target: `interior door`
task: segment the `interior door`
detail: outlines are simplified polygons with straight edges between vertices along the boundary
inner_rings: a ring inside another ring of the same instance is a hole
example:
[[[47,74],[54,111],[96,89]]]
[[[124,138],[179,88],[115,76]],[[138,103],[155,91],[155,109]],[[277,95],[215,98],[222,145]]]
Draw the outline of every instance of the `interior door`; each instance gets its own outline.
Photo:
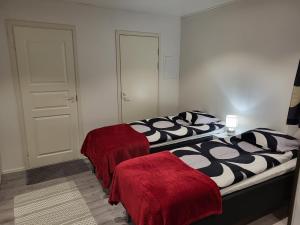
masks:
[[[13,30],[15,42],[18,72],[21,91],[24,117],[29,163],[30,168],[42,166],[57,163],[74,159],[78,157],[78,129],[77,98],[75,80],[75,73],[72,31],[70,30],[17,26],[14,26]]]
[[[123,35],[122,35],[119,38],[120,59],[121,93],[122,122],[131,122],[136,120],[154,117],[158,115],[158,86],[159,76],[158,70],[159,54],[159,44],[158,37],[154,36]]]

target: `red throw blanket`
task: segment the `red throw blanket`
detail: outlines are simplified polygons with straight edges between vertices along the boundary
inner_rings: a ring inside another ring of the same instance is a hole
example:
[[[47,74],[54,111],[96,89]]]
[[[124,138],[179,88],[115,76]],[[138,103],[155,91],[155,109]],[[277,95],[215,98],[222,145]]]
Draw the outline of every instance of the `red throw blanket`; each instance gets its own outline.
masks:
[[[222,213],[222,200],[219,188],[210,177],[188,166],[175,156],[169,152],[162,152],[130,160],[122,163],[116,167],[110,193],[109,204],[115,204],[122,203],[131,217],[135,225],[188,225],[193,222],[209,216]]]
[[[82,146],[81,153],[88,157],[95,167],[96,171],[96,177],[102,179],[102,184],[104,188],[109,188],[115,167],[121,162],[135,157],[142,156],[148,154],[149,148],[149,143],[147,139],[143,134],[139,133],[132,128],[127,124],[120,124],[96,129],[88,133]]]

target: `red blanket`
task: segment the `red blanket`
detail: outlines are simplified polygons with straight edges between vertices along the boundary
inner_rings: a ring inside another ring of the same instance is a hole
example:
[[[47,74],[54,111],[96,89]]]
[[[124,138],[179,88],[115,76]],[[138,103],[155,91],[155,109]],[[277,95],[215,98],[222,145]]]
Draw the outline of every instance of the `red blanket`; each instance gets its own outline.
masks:
[[[219,189],[212,179],[204,174],[188,166],[175,156],[169,152],[162,152],[126,161],[116,167],[110,193],[109,204],[115,204],[122,203],[131,217],[135,225],[187,225],[193,222],[209,216],[222,213],[222,199]]]
[[[121,162],[135,157],[142,156],[148,154],[149,148],[149,143],[147,139],[143,134],[139,133],[132,128],[126,124],[115,125],[96,129],[88,133],[82,146],[81,153],[88,157],[95,167],[96,171],[97,178],[102,179],[102,184],[104,188],[109,188],[115,167]]]

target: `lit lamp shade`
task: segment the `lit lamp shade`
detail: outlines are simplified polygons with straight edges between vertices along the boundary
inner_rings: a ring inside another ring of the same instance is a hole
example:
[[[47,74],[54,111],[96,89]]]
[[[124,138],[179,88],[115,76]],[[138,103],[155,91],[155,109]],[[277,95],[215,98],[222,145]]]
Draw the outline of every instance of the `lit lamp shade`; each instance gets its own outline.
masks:
[[[229,132],[235,132],[235,128],[237,127],[238,123],[238,119],[236,115],[227,115],[226,118],[226,127],[227,127]]]

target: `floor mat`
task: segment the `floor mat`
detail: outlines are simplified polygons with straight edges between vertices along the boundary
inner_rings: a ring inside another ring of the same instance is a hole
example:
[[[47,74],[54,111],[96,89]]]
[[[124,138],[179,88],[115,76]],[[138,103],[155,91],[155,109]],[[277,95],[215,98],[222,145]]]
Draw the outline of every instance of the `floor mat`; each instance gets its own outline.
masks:
[[[83,160],[73,160],[75,161],[66,162],[58,164],[32,169],[26,171],[27,185],[35,184],[38,183],[58,178],[63,177],[69,176],[83,172],[90,170],[91,170],[90,164]]]
[[[15,196],[14,201],[14,209],[15,225],[55,225],[59,224],[78,225],[97,225],[86,203],[76,185],[73,181],[71,181],[41,189],[27,193]]]

